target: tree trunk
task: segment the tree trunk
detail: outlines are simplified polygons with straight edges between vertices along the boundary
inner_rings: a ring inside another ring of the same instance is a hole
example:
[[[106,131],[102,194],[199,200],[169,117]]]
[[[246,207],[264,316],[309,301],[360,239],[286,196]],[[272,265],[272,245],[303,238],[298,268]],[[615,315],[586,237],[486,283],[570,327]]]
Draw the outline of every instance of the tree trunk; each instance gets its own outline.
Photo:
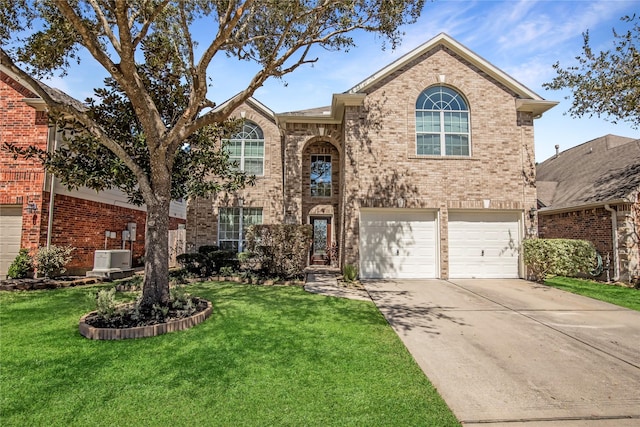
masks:
[[[147,214],[145,244],[145,271],[142,296],[142,307],[149,310],[154,304],[165,305],[169,302],[169,248],[168,244],[169,224],[169,213],[170,197],[158,199],[156,203],[151,204],[147,204]]]

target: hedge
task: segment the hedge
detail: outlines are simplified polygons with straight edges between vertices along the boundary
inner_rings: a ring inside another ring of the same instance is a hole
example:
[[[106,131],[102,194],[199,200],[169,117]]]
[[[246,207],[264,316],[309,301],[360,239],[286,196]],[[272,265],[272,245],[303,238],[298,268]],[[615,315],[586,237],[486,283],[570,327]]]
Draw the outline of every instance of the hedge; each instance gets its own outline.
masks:
[[[523,242],[523,254],[524,262],[528,269],[529,275],[532,280],[543,282],[547,276],[554,275],[574,277],[581,273],[587,273],[595,267],[596,259],[596,252],[595,248],[591,242],[583,240],[565,239],[528,239]]]

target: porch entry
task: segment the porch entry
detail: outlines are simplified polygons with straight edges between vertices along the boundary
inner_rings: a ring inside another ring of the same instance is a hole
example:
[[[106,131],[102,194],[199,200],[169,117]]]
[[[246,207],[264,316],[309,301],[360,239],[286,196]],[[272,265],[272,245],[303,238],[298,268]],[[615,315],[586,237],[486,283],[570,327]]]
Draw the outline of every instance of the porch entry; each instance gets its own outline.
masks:
[[[315,216],[310,218],[310,222],[313,228],[312,248],[310,258],[310,265],[327,265],[331,262],[327,253],[327,248],[331,246],[331,217],[323,216]]]

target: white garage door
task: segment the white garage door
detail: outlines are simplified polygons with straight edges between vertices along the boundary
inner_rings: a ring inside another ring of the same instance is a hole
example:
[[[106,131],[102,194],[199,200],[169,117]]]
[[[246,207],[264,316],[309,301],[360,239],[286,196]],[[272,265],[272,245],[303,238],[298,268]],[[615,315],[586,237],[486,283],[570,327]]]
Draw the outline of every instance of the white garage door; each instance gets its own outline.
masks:
[[[519,259],[520,229],[518,219],[521,215],[517,213],[472,213],[450,212],[448,228],[449,232],[449,278],[519,278]]]
[[[21,241],[22,217],[21,207],[17,206],[0,206],[0,279],[5,279],[9,267],[19,252]]]
[[[360,277],[365,278],[436,278],[437,249],[436,228],[436,216],[434,212],[422,210],[395,209],[381,210],[372,210],[362,209],[360,215]]]

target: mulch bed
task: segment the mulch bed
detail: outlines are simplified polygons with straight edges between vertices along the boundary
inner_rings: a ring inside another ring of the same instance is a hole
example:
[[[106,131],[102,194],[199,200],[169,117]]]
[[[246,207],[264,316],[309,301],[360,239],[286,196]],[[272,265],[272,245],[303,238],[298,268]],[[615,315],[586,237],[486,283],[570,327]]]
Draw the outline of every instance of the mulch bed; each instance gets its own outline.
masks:
[[[43,278],[29,279],[9,279],[0,281],[0,290],[10,291],[23,290],[36,290],[61,288],[95,284],[104,281],[100,278],[90,277],[59,277],[52,279]]]
[[[79,326],[79,330],[80,334],[89,339],[100,340],[114,340],[144,338],[156,336],[171,332],[188,329],[201,323],[211,315],[212,311],[212,306],[211,302],[202,299],[198,299],[197,306],[197,311],[188,317],[175,318],[171,319],[168,315],[161,323],[147,324],[143,326],[121,327],[100,327],[90,324],[97,316],[96,312],[92,312],[85,315],[80,319]],[[94,322],[100,325],[101,322]],[[132,307],[133,303],[128,305]]]

